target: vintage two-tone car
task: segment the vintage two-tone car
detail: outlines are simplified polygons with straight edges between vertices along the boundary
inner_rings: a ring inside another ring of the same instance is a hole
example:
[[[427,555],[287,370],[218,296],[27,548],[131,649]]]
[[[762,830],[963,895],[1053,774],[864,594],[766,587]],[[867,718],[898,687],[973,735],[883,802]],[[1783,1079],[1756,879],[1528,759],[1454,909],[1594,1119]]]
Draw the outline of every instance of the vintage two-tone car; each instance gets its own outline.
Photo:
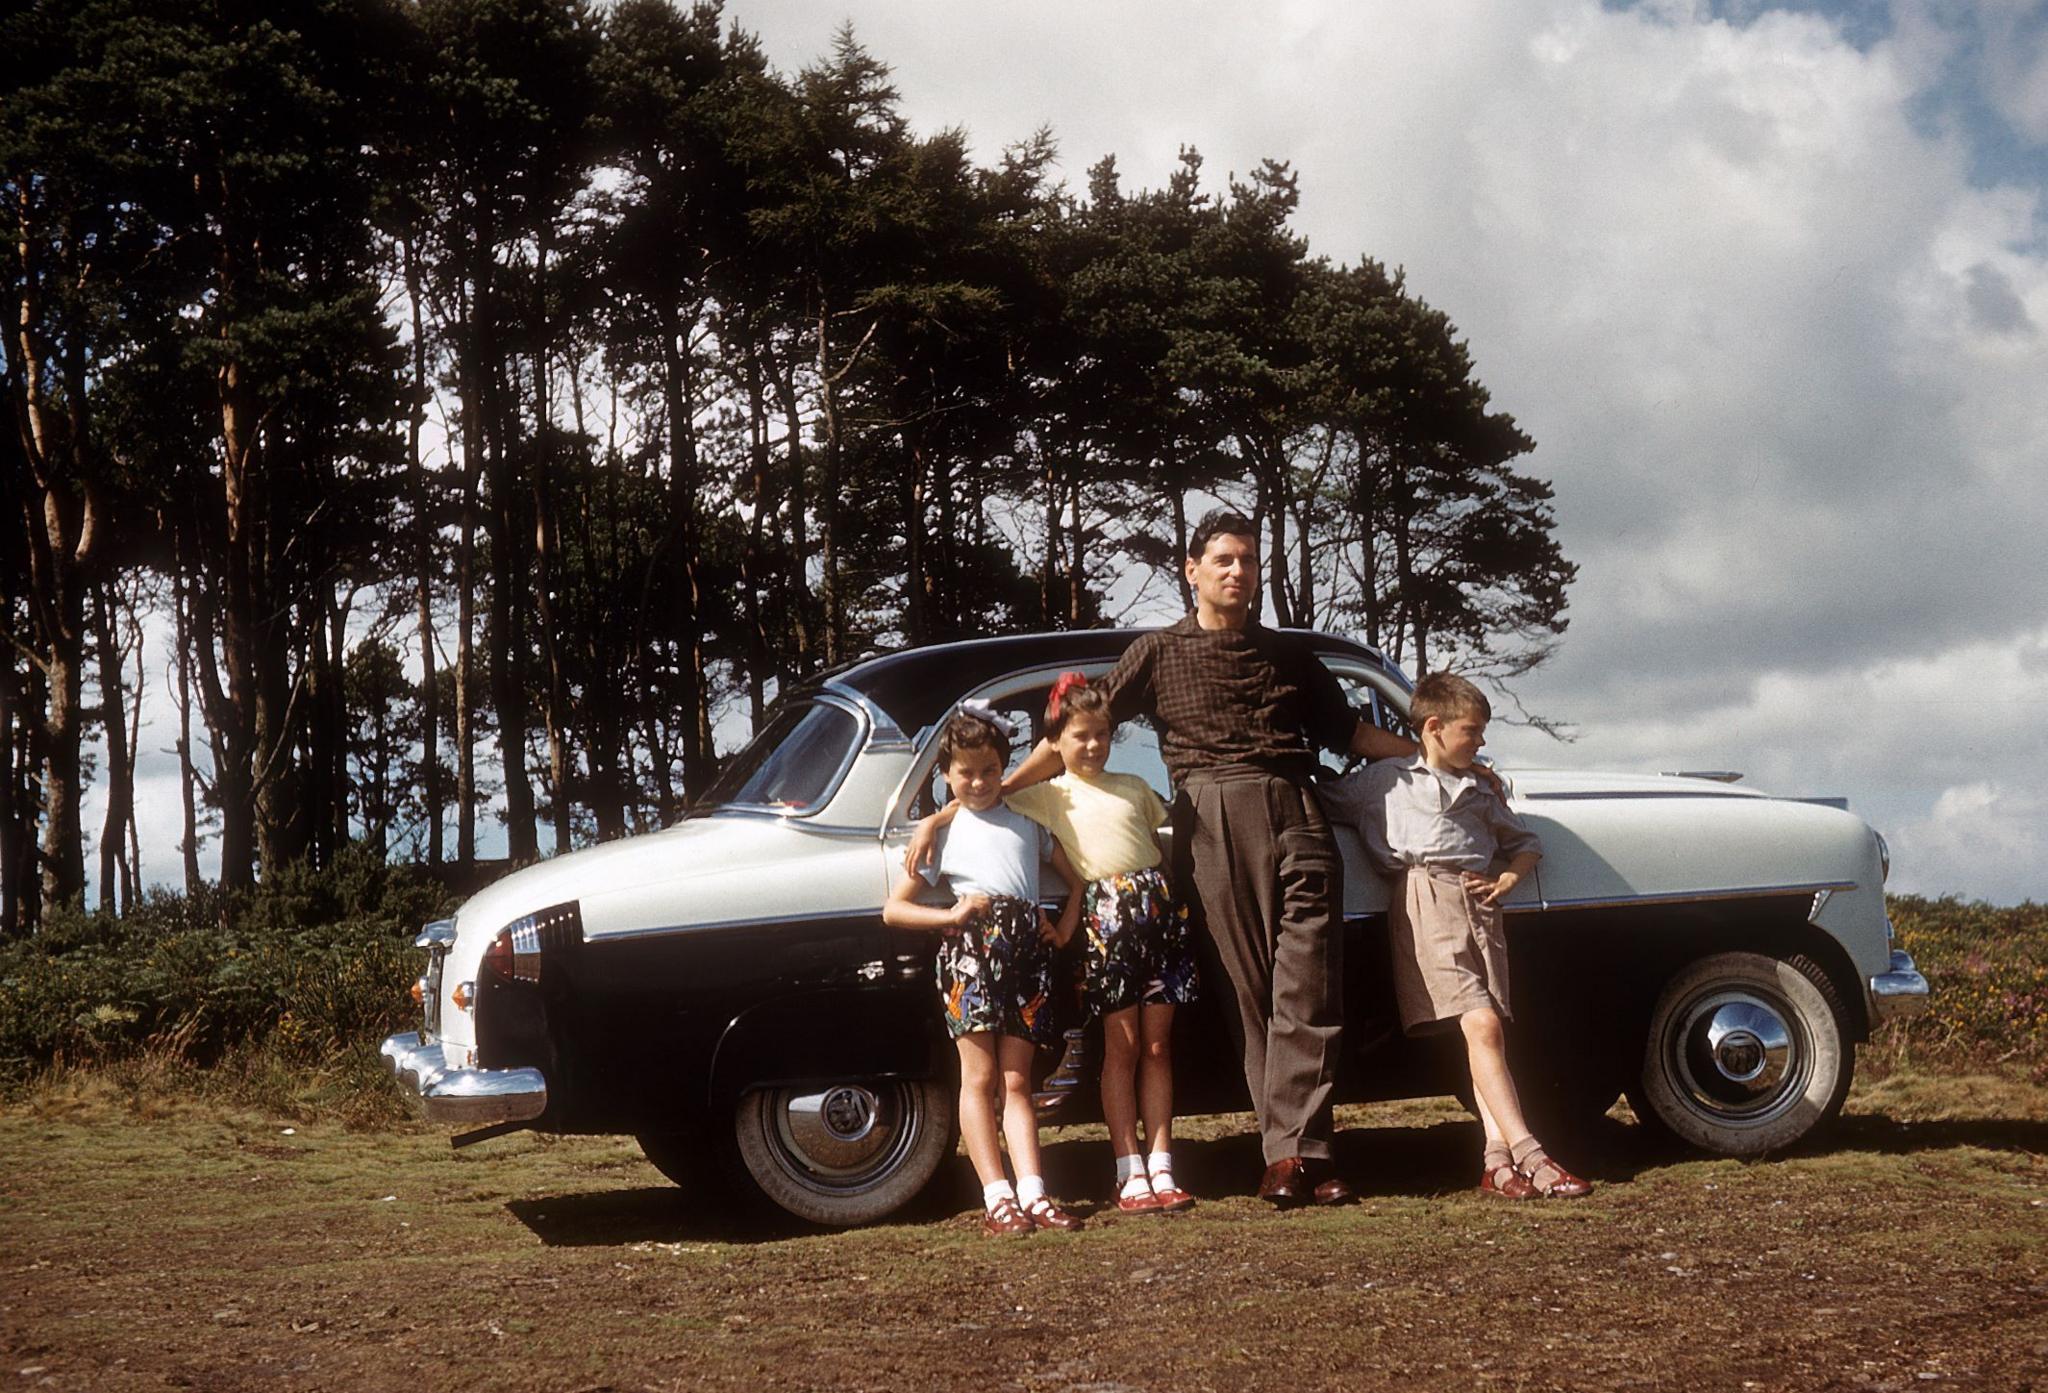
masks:
[[[518,1129],[635,1135],[652,1163],[678,1179],[708,1158],[744,1187],[806,1220],[839,1226],[875,1220],[915,1196],[955,1148],[953,1061],[932,990],[932,939],[885,927],[879,914],[915,820],[942,798],[934,729],[958,699],[980,697],[1036,730],[1049,685],[1061,671],[1106,672],[1136,631],[1087,631],[935,645],[860,661],[788,693],[696,811],[669,829],[556,857],[503,878],[424,931],[424,1028],[386,1039],[382,1054],[429,1118],[467,1128],[457,1143]],[[1539,1087],[1526,1101],[1552,1131],[1600,1117],[1625,1089],[1642,1119],[1714,1154],[1754,1155],[1791,1145],[1836,1113],[1851,1081],[1854,1045],[1888,1017],[1924,1006],[1928,985],[1893,942],[1883,894],[1888,851],[1873,829],[1836,805],[1762,795],[1717,778],[1499,768],[1512,804],[1541,836],[1546,856],[1507,906],[1518,1012],[1513,1046]],[[1385,967],[1386,889],[1344,828],[1348,1033],[1340,1098],[1359,1100],[1462,1092],[1467,1082],[1455,1040],[1408,1040],[1397,1028]],[[1177,1022],[1177,1104],[1185,1114],[1245,1108],[1245,1088],[1212,994]],[[1408,679],[1371,648],[1320,633],[1307,636],[1362,714],[1404,732]],[[1077,1029],[1045,1082],[1040,1108],[1053,1121],[1095,1117],[1091,1035]],[[1168,793],[1153,731],[1137,721],[1119,729],[1110,767],[1140,774]]]

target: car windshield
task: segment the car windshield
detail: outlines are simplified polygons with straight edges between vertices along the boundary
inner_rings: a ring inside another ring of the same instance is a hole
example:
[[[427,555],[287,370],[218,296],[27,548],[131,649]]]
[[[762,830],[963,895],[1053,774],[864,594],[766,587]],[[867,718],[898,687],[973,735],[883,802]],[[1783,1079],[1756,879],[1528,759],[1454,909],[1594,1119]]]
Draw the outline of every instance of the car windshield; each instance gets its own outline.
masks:
[[[757,736],[731,761],[695,808],[700,812],[723,806],[769,807],[798,813],[812,811],[828,796],[847,760],[859,731],[858,719],[842,707],[822,702],[792,706],[775,714]]]

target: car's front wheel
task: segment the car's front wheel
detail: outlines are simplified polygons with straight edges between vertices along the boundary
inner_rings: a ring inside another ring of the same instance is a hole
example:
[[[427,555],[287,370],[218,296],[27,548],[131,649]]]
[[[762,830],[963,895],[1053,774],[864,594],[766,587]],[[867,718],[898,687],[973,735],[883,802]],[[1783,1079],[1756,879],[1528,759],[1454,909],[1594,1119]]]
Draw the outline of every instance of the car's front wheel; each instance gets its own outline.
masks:
[[[1853,1075],[1853,1047],[1847,1036],[1840,999],[1822,967],[1802,955],[1778,958],[1756,952],[1723,952],[1688,963],[1665,984],[1651,1012],[1638,1087],[1629,1093],[1638,1111],[1686,1143],[1723,1156],[1756,1156],[1792,1145],[1839,1112]]]
[[[956,1145],[954,1089],[935,1079],[869,1083],[841,1083],[820,1087],[777,1087],[752,1090],[741,1096],[734,1110],[731,1157],[743,1179],[767,1201],[804,1220],[825,1226],[848,1227],[875,1221],[903,1206],[921,1191]]]

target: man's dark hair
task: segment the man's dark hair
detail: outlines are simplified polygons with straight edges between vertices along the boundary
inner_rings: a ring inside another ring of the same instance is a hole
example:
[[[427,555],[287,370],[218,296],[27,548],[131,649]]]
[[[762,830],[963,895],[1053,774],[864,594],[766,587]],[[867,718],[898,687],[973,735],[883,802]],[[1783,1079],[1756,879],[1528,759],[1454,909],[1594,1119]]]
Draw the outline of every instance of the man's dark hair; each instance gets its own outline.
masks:
[[[1210,541],[1218,535],[1242,536],[1252,539],[1256,548],[1257,536],[1255,525],[1242,514],[1228,508],[1219,508],[1210,511],[1199,520],[1189,538],[1187,554],[1190,561],[1200,561]]]

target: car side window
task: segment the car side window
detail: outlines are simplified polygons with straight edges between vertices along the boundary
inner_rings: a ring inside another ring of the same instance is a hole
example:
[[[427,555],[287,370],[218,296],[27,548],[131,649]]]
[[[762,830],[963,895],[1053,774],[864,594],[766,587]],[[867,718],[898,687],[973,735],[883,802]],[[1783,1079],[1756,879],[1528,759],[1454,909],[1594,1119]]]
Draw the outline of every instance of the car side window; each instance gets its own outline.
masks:
[[[1325,656],[1324,661],[1338,681],[1348,702],[1355,711],[1381,729],[1406,738],[1414,738],[1403,709],[1393,702],[1379,684],[1369,679],[1365,672],[1344,662],[1333,662]]]
[[[1121,724],[1114,733],[1111,752],[1105,767],[1112,772],[1129,773],[1142,778],[1165,801],[1170,801],[1170,784],[1160,751],[1157,733],[1148,720],[1142,718]],[[1018,766],[1044,735],[1043,715],[1050,684],[1023,690],[991,703],[996,711],[1010,719],[1017,732],[1005,772]],[[950,798],[943,769],[935,763],[912,803],[911,818],[921,818],[943,806]]]
[[[1009,720],[1016,731],[1005,772],[1012,770],[1029,754],[1043,734],[1043,713],[1050,685],[1024,690],[991,702],[992,709]],[[935,763],[912,805],[912,817],[921,818],[943,806],[951,798],[942,767]]]
[[[1160,750],[1157,732],[1148,719],[1139,718],[1121,723],[1114,732],[1111,751],[1105,766],[1108,771],[1135,775],[1144,780],[1164,802],[1171,802],[1170,782]]]

